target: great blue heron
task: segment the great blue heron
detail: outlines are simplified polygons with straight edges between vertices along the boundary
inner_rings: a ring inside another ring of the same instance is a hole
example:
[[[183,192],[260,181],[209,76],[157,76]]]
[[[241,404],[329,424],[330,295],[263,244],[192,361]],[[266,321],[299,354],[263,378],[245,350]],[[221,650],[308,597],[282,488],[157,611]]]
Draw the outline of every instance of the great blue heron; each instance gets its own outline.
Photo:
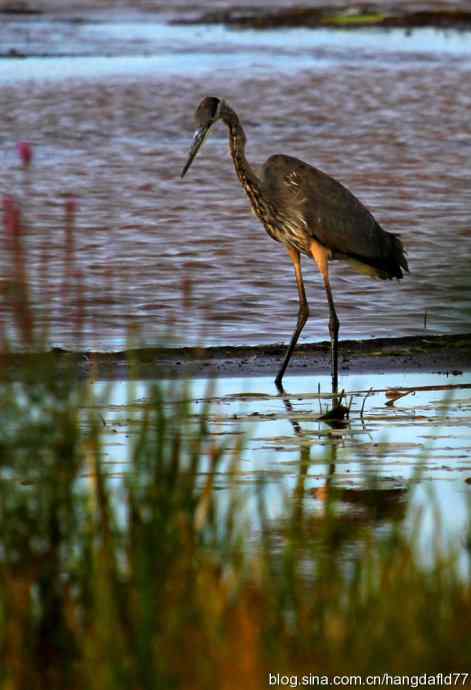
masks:
[[[402,243],[396,235],[383,230],[366,207],[343,185],[328,175],[296,158],[280,154],[271,156],[264,164],[260,176],[257,176],[245,157],[246,136],[236,113],[224,100],[216,97],[207,97],[202,100],[195,113],[197,127],[189,155],[180,177],[185,175],[212,126],[220,119],[228,126],[231,153],[237,175],[249,198],[254,211],[271,237],[285,246],[294,266],[299,299],[299,307],[297,323],[285,356],[275,380],[276,385],[281,389],[281,382],[292,353],[309,315],[301,268],[300,253],[313,258],[322,276],[329,307],[329,330],[331,341],[331,371],[333,393],[338,391],[338,337],[339,325],[329,281],[328,260],[339,259],[349,261],[357,270],[382,279],[403,278],[403,270],[409,271]]]

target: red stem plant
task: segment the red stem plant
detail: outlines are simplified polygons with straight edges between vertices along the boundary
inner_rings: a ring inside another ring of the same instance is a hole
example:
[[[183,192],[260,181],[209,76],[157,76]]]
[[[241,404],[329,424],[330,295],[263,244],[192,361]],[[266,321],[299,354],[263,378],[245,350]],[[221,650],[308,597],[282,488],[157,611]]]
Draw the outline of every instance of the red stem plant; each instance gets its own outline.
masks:
[[[21,160],[23,168],[26,169],[30,167],[32,163],[33,159],[33,149],[30,143],[22,141],[17,143],[17,148],[18,154]]]
[[[6,283],[6,300],[13,314],[15,324],[21,338],[21,342],[27,347],[31,347],[33,340],[33,318],[29,287],[29,279],[27,269],[27,263],[23,240],[24,232],[19,204],[12,196],[5,196],[3,200],[4,226],[7,254],[9,258],[10,274]]]

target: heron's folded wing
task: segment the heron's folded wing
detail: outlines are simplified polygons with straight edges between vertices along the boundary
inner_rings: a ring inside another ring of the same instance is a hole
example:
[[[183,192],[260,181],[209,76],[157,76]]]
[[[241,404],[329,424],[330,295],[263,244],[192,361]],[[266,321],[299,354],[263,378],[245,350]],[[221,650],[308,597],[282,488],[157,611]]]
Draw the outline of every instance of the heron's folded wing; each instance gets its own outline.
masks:
[[[301,217],[308,233],[325,246],[336,252],[354,257],[380,261],[387,258],[391,252],[391,242],[394,236],[384,231],[376,221],[368,209],[342,184],[321,171],[295,158],[282,155],[270,157],[263,168],[262,176],[265,193],[269,194],[273,203],[284,217]]]

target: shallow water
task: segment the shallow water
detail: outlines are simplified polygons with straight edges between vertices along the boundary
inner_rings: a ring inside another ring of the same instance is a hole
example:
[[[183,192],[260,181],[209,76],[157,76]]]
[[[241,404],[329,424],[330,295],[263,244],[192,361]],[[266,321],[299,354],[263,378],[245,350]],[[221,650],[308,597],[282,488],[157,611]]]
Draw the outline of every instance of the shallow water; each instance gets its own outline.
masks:
[[[170,27],[153,19],[120,21],[74,22],[32,20],[2,25],[3,46],[51,57],[0,60],[0,153],[2,164],[0,194],[14,194],[23,199],[27,228],[30,275],[35,287],[38,319],[49,328],[49,344],[73,347],[77,345],[76,301],[64,295],[64,240],[64,197],[70,193],[78,199],[75,269],[82,270],[90,327],[81,346],[111,350],[125,346],[130,326],[138,326],[145,344],[156,345],[167,325],[183,343],[248,344],[288,340],[293,328],[298,305],[292,267],[282,247],[268,238],[259,222],[251,214],[228,157],[225,128],[220,123],[184,181],[178,179],[193,133],[192,113],[203,94],[223,95],[240,114],[248,136],[248,159],[259,163],[276,151],[298,156],[340,179],[366,203],[386,229],[399,233],[407,247],[411,272],[403,282],[372,282],[341,265],[332,267],[333,283],[343,337],[422,334],[425,314],[429,332],[459,332],[469,328],[471,287],[471,132],[470,113],[471,41],[468,33],[343,31],[234,32],[220,27]],[[304,341],[327,338],[327,307],[317,270],[304,261],[312,318],[304,332]],[[22,140],[34,143],[35,159],[30,171],[20,170],[15,143]],[[3,251],[0,267],[6,276],[8,257]]]
[[[209,431],[216,441],[225,440],[229,453],[243,433],[246,439],[236,483],[244,494],[244,507],[250,525],[257,531],[257,487],[263,479],[269,517],[275,527],[287,519],[287,510],[301,495],[303,510],[314,518],[322,514],[328,492],[339,493],[342,508],[352,520],[372,522],[381,530],[394,518],[404,518],[413,530],[418,510],[421,514],[420,544],[425,558],[429,557],[438,529],[442,530],[443,543],[457,550],[464,566],[467,562],[466,541],[471,493],[471,373],[454,376],[410,374],[344,375],[341,382],[351,406],[349,423],[342,428],[332,428],[317,418],[330,402],[313,391],[313,380],[307,377],[286,377],[286,398],[278,396],[271,378],[221,379],[215,385],[203,380],[192,381],[190,388],[179,395],[191,395],[194,414],[199,413],[210,395]],[[109,474],[118,481],[128,470],[129,454],[134,438],[134,418],[139,418],[149,398],[148,383],[114,385],[112,400],[99,411],[105,427],[105,459]],[[219,468],[216,487],[219,500],[225,501],[234,482],[233,468],[224,465]],[[408,390],[408,394],[391,404],[391,390]],[[317,377],[321,393],[330,389],[329,377]],[[373,473],[379,480],[374,490],[367,486],[367,477]],[[405,502],[412,493],[410,510],[406,515]],[[441,515],[440,525],[435,522],[437,506]],[[105,384],[96,384],[98,393]]]

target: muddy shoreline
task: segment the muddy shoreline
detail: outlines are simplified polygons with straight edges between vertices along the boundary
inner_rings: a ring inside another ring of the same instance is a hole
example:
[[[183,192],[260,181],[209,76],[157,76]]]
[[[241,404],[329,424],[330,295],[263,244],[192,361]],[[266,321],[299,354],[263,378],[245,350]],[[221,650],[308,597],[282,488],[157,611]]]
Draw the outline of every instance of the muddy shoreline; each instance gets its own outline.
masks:
[[[471,30],[471,11],[465,2],[458,1],[438,7],[432,3],[396,3],[380,2],[364,4],[360,2],[305,5],[277,6],[276,2],[265,5],[261,3],[234,5],[227,4],[214,8],[208,3],[196,3],[192,8],[188,4],[156,3],[147,0],[131,3],[124,1],[116,3],[105,0],[94,2],[90,0],[76,0],[65,5],[57,0],[0,0],[0,14],[7,18],[29,18],[53,16],[76,21],[99,19],[109,14],[117,18],[132,12],[133,16],[155,14],[161,14],[172,23],[183,24],[222,24],[235,29],[248,29],[263,30],[267,29],[300,28],[320,29],[331,28],[355,30],[369,28],[386,29],[399,28],[408,29],[429,27],[442,29]]]
[[[313,7],[300,6],[280,9],[238,7],[201,13],[199,16],[190,19],[176,20],[176,23],[195,24],[221,24],[236,29],[268,30],[289,28],[330,29],[352,30],[369,28],[382,29],[401,29],[434,28],[460,30],[471,30],[471,11],[459,8],[433,8],[427,9],[385,8],[382,4],[365,6],[352,4],[338,7],[325,6]]]
[[[5,353],[0,356],[0,366],[4,377],[10,379],[23,379],[32,368],[47,372],[51,365],[62,364],[66,367],[72,366],[80,377],[89,376],[95,379],[109,380],[226,377],[242,376],[247,377],[274,376],[286,347],[285,343],[245,347],[230,346],[191,348],[139,348],[116,352],[73,352],[55,348],[49,352],[35,353]],[[340,373],[382,373],[398,371],[445,373],[449,375],[458,375],[471,368],[471,334],[371,339],[365,340],[345,340],[340,342],[339,357]],[[307,375],[324,373],[330,369],[329,343],[325,341],[320,343],[299,345],[290,363],[289,374]]]

